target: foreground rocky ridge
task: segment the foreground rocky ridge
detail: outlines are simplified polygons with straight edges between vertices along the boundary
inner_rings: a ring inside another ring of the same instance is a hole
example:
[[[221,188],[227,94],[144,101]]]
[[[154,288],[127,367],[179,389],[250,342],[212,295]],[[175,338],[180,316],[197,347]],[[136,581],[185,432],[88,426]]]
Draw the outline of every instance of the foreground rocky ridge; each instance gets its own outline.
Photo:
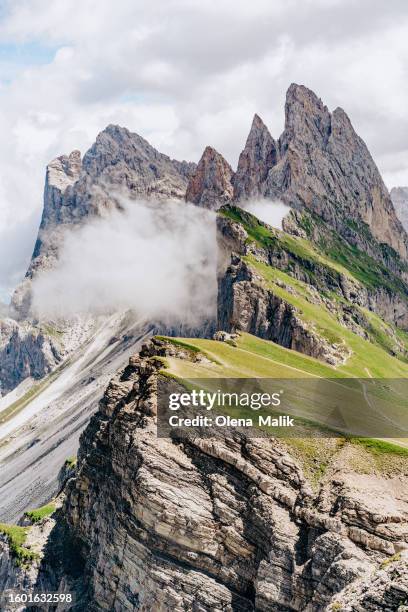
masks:
[[[82,437],[76,478],[67,484],[65,506],[51,535],[37,577],[38,585],[75,591],[77,598],[74,610],[223,610],[308,611],[333,610],[398,610],[406,598],[406,551],[408,547],[408,501],[405,475],[378,476],[355,473],[347,462],[348,445],[341,446],[332,467],[317,490],[313,490],[299,465],[290,455],[284,443],[271,439],[249,439],[241,432],[230,430],[226,436],[205,439],[184,435],[176,439],[158,439],[156,435],[157,382],[165,355],[184,359],[202,359],[198,355],[163,340],[152,339],[111,382],[95,416]],[[65,542],[64,547],[77,557],[61,558],[61,536]]]

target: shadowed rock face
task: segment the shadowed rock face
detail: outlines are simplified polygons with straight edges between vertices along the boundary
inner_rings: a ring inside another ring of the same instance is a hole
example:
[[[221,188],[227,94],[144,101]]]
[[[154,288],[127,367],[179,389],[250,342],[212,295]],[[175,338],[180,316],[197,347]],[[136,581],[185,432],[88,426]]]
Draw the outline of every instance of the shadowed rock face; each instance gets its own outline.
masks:
[[[408,187],[395,187],[391,190],[390,195],[397,215],[406,231],[408,231]]]
[[[22,327],[10,319],[6,319],[0,322],[0,396],[11,390],[26,378],[31,377],[38,380],[49,374],[62,359],[61,348],[55,340],[40,330],[33,330]]]
[[[186,201],[191,202],[199,206],[213,210],[217,210],[220,206],[232,200],[233,194],[233,188],[231,182],[233,175],[233,170],[225,159],[216,150],[207,146],[194,173],[191,177],[187,188],[186,197]]]

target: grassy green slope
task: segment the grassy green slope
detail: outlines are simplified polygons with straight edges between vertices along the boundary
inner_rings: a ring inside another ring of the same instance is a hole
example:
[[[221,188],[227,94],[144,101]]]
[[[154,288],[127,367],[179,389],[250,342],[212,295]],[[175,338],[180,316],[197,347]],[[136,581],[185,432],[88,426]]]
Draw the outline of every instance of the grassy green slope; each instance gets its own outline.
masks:
[[[304,211],[302,219],[303,223],[302,227],[308,236],[313,235],[312,225],[319,226],[324,237],[316,244],[307,239],[287,234],[283,231],[268,227],[251,214],[235,206],[225,206],[218,213],[241,224],[247,232],[250,240],[267,249],[272,249],[276,252],[283,251],[292,255],[300,261],[311,262],[322,265],[335,274],[343,274],[351,278],[369,289],[383,287],[408,297],[408,288],[397,275],[393,274],[389,270],[362,251],[348,243],[332,230],[325,226],[322,219]],[[404,268],[406,271],[408,265],[404,264]]]
[[[313,303],[313,296],[308,285],[291,277],[286,273],[258,261],[253,256],[244,258],[264,280],[267,286],[276,294],[295,306],[299,311],[300,317],[315,327],[319,334],[326,338],[330,343],[339,343],[343,342],[351,349],[352,354],[345,364],[338,367],[338,370],[346,376],[385,378],[396,378],[408,376],[408,364],[392,356],[387,350],[387,344],[389,340],[387,333],[387,325],[381,322],[379,318],[372,314],[372,322],[376,324],[376,329],[382,329],[382,334],[377,343],[368,341],[341,324],[333,313],[329,311],[323,303]],[[285,288],[277,284],[277,280],[285,283]]]

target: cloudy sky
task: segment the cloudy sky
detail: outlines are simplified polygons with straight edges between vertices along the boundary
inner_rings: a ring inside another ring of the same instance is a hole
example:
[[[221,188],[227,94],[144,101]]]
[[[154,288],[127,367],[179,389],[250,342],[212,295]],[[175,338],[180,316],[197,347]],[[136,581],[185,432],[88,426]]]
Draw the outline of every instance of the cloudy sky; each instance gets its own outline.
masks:
[[[40,217],[45,164],[54,157],[78,147],[83,153],[107,123],[118,123],[142,134],[161,150],[174,157],[197,161],[206,144],[214,145],[234,165],[245,140],[254,111],[259,113],[277,137],[283,128],[283,106],[286,89],[293,80],[311,87],[331,109],[342,106],[368,145],[389,187],[408,184],[408,13],[405,0],[191,0],[0,0],[0,296],[10,290],[24,271]]]

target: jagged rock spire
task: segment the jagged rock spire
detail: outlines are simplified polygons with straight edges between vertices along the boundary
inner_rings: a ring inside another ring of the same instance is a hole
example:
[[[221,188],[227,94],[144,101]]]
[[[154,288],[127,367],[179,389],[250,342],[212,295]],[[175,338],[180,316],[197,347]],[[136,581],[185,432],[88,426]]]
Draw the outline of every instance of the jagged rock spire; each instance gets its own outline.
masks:
[[[302,85],[292,84],[287,91],[285,110],[285,129],[279,141],[280,162],[269,172],[265,192],[266,197],[279,197],[295,208],[307,208],[317,214],[332,225],[334,229],[349,241],[376,257],[379,252],[378,247],[373,248],[370,239],[364,236],[364,227],[368,227],[377,243],[388,243],[403,259],[407,259],[408,249],[408,238],[396,215],[389,195],[376,165],[363,141],[356,133],[346,113],[338,107],[331,114],[319,98],[310,90]]]
[[[216,210],[226,203],[231,201],[233,195],[232,178],[234,173],[231,167],[225,159],[214,148],[207,146],[200,160],[196,170],[189,181],[186,194],[186,201],[191,202],[195,204],[212,210]]]
[[[233,180],[234,190],[234,198],[238,200],[246,199],[263,195],[265,181],[269,172],[270,168],[276,164],[278,156],[278,148],[268,129],[259,116],[255,114],[244,150],[240,154],[237,170]]]

